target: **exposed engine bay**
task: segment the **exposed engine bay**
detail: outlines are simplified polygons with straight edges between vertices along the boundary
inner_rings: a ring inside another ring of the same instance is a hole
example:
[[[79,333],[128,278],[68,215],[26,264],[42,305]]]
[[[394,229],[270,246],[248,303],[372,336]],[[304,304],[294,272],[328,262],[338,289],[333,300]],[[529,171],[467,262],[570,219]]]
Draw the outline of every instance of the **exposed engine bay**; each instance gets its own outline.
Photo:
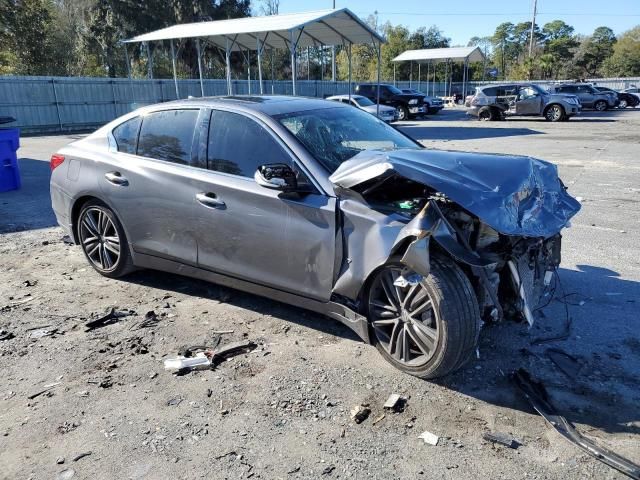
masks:
[[[534,321],[534,313],[540,304],[560,263],[561,237],[559,231],[579,209],[579,204],[566,193],[553,165],[526,157],[498,157],[515,160],[516,167],[524,174],[515,186],[500,184],[514,172],[497,172],[495,164],[483,163],[483,157],[455,152],[395,151],[390,155],[377,151],[386,160],[383,164],[360,160],[361,171],[356,172],[347,165],[333,176],[334,182],[376,211],[400,219],[407,224],[396,237],[392,251],[404,251],[403,261],[409,269],[422,275],[428,275],[428,255],[441,254],[452,256],[464,270],[474,286],[483,321],[499,321],[504,318],[525,320],[531,325]],[[432,158],[448,154],[447,162],[453,160],[454,174],[445,176],[446,161],[435,163]],[[432,164],[424,165],[424,154],[430,155]]]

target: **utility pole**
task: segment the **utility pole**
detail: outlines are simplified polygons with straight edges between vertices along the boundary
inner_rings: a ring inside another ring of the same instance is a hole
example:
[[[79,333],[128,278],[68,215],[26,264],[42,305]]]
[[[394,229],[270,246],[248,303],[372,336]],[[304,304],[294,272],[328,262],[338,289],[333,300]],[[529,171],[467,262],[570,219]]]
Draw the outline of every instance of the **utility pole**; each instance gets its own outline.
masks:
[[[533,54],[534,36],[535,22],[537,10],[537,0],[533,0],[533,9],[531,25],[530,38],[529,52],[529,56],[530,58]]]

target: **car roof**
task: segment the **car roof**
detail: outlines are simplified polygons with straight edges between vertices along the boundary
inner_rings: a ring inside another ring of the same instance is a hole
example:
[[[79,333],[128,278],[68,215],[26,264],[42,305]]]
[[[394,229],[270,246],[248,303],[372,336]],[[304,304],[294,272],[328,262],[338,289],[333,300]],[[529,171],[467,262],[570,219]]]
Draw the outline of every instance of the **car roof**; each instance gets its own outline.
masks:
[[[322,99],[303,97],[279,95],[264,95],[260,96],[252,95],[238,95],[236,96],[204,97],[197,97],[156,104],[147,108],[152,110],[161,109],[187,107],[233,107],[241,110],[258,112],[270,116],[275,116],[280,114],[328,108],[341,108],[340,104]]]
[[[326,100],[333,99],[345,99],[349,98],[349,95],[347,94],[338,94],[340,95],[335,95],[327,97]],[[352,94],[351,97],[352,99],[361,98],[367,98],[363,96],[362,95]]]

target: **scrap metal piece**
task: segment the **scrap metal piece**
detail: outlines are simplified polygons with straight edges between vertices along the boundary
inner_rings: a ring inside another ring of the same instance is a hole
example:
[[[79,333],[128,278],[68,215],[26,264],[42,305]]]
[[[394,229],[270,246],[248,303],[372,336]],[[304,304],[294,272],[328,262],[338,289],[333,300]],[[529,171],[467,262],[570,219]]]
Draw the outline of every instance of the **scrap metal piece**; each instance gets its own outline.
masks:
[[[548,348],[545,353],[554,364],[568,377],[574,380],[580,372],[582,366],[578,359],[562,350],[557,348]]]
[[[497,443],[513,449],[517,449],[520,445],[520,443],[512,437],[508,435],[502,433],[496,432],[484,432],[483,435],[484,439],[493,443]]]
[[[407,402],[407,398],[398,394],[391,394],[383,406],[384,409],[392,410],[396,412],[401,412],[405,409]]]
[[[596,444],[591,440],[581,435],[566,418],[558,413],[550,402],[546,390],[541,382],[533,380],[528,372],[522,368],[513,373],[512,379],[535,410],[560,434],[590,455],[633,479],[640,480],[640,466],[621,456],[607,449]]]
[[[120,318],[130,315],[130,312],[122,311],[117,311],[116,308],[111,308],[111,310],[105,315],[95,320],[90,321],[85,324],[85,333],[93,330],[99,328],[118,322]]]
[[[361,423],[369,417],[371,410],[368,405],[363,404],[357,405],[351,410],[351,418],[355,421],[356,425]]]

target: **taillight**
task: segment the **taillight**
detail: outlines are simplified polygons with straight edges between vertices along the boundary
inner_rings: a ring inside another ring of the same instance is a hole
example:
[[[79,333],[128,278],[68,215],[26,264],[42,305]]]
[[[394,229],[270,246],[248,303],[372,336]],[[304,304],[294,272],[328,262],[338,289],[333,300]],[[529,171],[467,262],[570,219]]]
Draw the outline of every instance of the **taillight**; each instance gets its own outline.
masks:
[[[51,157],[50,162],[50,166],[52,172],[53,170],[64,162],[65,158],[63,155],[57,154],[53,154]]]

